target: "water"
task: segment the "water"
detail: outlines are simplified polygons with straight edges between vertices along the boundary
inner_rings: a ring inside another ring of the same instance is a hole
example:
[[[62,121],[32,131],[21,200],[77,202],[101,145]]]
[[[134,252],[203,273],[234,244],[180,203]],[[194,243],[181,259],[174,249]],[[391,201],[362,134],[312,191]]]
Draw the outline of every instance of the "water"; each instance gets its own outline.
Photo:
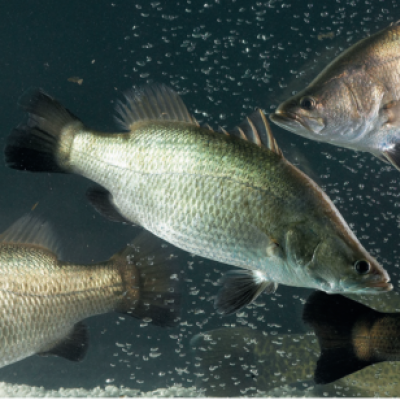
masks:
[[[257,107],[272,111],[290,93],[303,87],[325,63],[349,45],[396,20],[400,14],[396,1],[383,0],[357,1],[251,1],[131,1],[125,0],[86,2],[76,0],[35,2],[16,0],[3,5],[0,20],[3,27],[1,69],[2,147],[10,130],[22,120],[23,114],[17,107],[18,98],[30,87],[41,87],[60,100],[91,127],[111,131],[116,129],[113,119],[115,101],[130,86],[154,82],[165,83],[181,93],[188,108],[201,123],[231,128]],[[184,278],[182,321],[178,327],[169,329],[141,325],[140,321],[116,314],[93,317],[86,321],[90,330],[90,348],[85,361],[76,364],[60,358],[34,356],[3,368],[0,378],[4,383],[43,387],[47,390],[66,388],[125,387],[145,392],[173,386],[194,387],[196,380],[196,368],[190,344],[193,335],[225,326],[247,327],[262,332],[284,334],[304,333],[306,329],[301,322],[301,310],[310,290],[280,286],[274,296],[262,295],[256,303],[237,315],[222,317],[215,313],[212,300],[218,289],[215,281],[231,267],[188,255],[182,268]],[[395,286],[398,282],[398,247],[397,234],[400,220],[399,173],[371,156],[305,140],[273,126],[277,142],[292,159],[302,153],[301,163],[326,190],[364,245],[387,269]],[[107,221],[94,211],[85,198],[85,191],[92,183],[78,176],[50,174],[25,174],[0,166],[2,193],[0,197],[0,228],[4,229],[33,207],[54,225],[63,246],[64,259],[82,263],[107,259],[136,235],[141,229]],[[67,80],[74,77],[83,78],[82,85]]]

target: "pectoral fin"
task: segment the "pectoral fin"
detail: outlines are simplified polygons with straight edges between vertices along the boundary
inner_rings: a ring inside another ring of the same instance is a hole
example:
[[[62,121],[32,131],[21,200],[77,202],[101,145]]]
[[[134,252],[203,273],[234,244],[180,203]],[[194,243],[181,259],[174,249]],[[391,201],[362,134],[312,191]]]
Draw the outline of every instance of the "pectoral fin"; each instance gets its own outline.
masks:
[[[393,145],[393,147],[388,150],[385,150],[382,154],[383,158],[384,156],[385,161],[389,162],[395,168],[400,171],[400,143],[398,143]]]
[[[400,131],[400,101],[396,101],[394,100],[384,105],[380,111],[380,116],[384,122],[380,130],[389,131],[396,130]],[[382,152],[382,158],[386,161],[393,165],[397,170],[400,170],[400,143],[393,143],[387,149]]]
[[[275,292],[278,286],[277,283],[267,280],[264,274],[258,271],[236,270],[227,272],[221,279],[219,283],[223,286],[220,290],[216,298],[214,305],[218,312],[222,314],[228,314],[236,312],[245,306],[251,303],[265,290],[268,294]]]

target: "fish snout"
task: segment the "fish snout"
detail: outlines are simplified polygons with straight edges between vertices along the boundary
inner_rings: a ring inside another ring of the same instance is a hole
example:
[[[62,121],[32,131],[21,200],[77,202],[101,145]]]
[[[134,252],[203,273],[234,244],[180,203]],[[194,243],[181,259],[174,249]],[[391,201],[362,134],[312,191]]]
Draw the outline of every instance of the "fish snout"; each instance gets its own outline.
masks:
[[[270,120],[279,126],[283,128],[303,136],[308,137],[318,134],[322,134],[322,131],[325,127],[325,122],[323,118],[309,116],[307,115],[301,115],[301,113],[297,113],[289,111],[285,111],[278,108],[275,113],[269,114]]]
[[[390,282],[390,277],[386,270],[382,269],[379,269],[369,275],[367,280],[365,283],[366,288],[370,291],[390,291],[393,289],[393,285]]]
[[[381,269],[366,275],[365,279],[357,282],[352,280],[344,279],[341,280],[340,285],[344,293],[345,292],[352,292],[372,294],[374,293],[387,292],[392,290],[393,286],[390,282],[390,278],[388,274],[385,270]]]

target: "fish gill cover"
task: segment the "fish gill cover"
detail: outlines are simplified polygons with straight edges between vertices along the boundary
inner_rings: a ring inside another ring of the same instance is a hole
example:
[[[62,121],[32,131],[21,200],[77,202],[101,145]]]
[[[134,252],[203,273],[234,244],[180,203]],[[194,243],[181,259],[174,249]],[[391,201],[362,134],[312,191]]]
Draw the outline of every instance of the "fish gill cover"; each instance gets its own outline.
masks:
[[[90,126],[103,130],[114,131],[113,111],[116,99],[130,86],[157,82],[166,84],[180,93],[189,110],[200,123],[227,129],[239,123],[258,106],[270,113],[295,91],[302,88],[331,60],[351,44],[397,20],[400,15],[397,2],[391,0],[307,1],[255,1],[250,3],[214,1],[101,1],[97,2],[65,1],[42,1],[40,7],[20,0],[6,3],[0,18],[7,29],[3,38],[1,71],[3,146],[9,131],[22,119],[16,105],[21,95],[31,87],[42,87],[74,108]],[[166,330],[118,314],[94,317],[86,321],[90,331],[91,347],[84,362],[74,364],[60,358],[34,356],[2,369],[2,381],[56,390],[62,387],[90,389],[110,385],[139,389],[144,392],[167,387],[193,387],[198,377],[198,360],[193,358],[190,341],[194,335],[219,328],[247,327],[274,339],[278,357],[291,356],[279,335],[306,333],[300,318],[303,305],[311,290],[282,287],[273,296],[261,295],[255,303],[234,315],[222,317],[214,311],[213,302],[218,289],[216,282],[231,267],[187,254],[181,269],[183,276],[183,309],[179,326]],[[387,269],[396,287],[398,283],[399,176],[394,169],[369,155],[313,142],[272,126],[274,135],[285,156],[313,177],[326,191],[363,244]],[[108,259],[140,232],[140,228],[111,223],[103,219],[87,204],[84,194],[91,182],[75,176],[36,175],[20,174],[3,166],[0,171],[3,188],[0,199],[1,231],[34,207],[51,222],[59,234],[66,261],[85,263]],[[305,395],[314,385],[310,378],[292,388],[285,385],[284,372],[280,377],[274,395]],[[357,394],[357,385],[349,382],[319,391],[333,396]],[[371,374],[371,391],[385,393],[385,385],[379,386],[383,377],[392,375],[394,370],[384,370],[381,362],[381,369]],[[242,394],[257,393],[257,383],[254,379]],[[229,379],[220,385],[231,385]]]

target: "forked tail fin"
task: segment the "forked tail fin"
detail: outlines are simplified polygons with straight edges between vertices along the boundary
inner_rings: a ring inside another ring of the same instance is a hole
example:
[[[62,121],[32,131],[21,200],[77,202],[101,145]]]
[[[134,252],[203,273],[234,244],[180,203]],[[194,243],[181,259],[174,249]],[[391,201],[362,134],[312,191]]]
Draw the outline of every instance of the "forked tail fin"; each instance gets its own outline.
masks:
[[[35,172],[54,172],[63,173],[68,172],[68,160],[70,148],[75,131],[83,129],[83,123],[57,101],[38,88],[25,94],[20,101],[20,106],[29,114],[26,123],[20,125],[12,131],[7,140],[5,150],[5,161],[7,166],[14,169]]]

